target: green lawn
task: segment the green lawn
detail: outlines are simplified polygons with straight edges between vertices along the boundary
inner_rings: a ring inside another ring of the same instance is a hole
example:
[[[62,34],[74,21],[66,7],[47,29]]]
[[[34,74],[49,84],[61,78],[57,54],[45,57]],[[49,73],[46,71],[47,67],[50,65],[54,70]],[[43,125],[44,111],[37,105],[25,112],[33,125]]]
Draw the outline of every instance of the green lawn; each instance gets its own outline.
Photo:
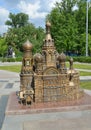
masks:
[[[79,64],[75,63],[73,65],[74,68],[81,69],[86,69],[91,70],[91,65],[87,64],[81,64],[77,63]],[[67,62],[66,64],[69,69],[69,63]]]
[[[0,66],[0,70],[6,70],[14,72],[18,72],[19,73],[21,69],[21,65],[14,65],[12,66]],[[90,89],[91,91],[91,81],[82,81],[84,82],[80,82],[80,84],[81,88],[86,89]],[[80,74],[80,76],[91,76],[91,72],[85,72],[81,71]],[[83,68],[82,67],[82,69],[83,69]]]
[[[21,65],[14,65],[12,66],[0,66],[0,70],[7,70],[13,72],[18,72],[19,73],[21,69]]]
[[[12,66],[0,66],[0,70],[7,70],[13,72],[18,72],[19,73],[21,69],[21,65],[14,65]],[[88,72],[80,71],[80,76],[91,76],[91,72]]]
[[[91,90],[91,81],[82,81],[81,80],[80,85],[81,88]]]
[[[91,72],[88,72],[80,71],[80,76],[91,76]]]

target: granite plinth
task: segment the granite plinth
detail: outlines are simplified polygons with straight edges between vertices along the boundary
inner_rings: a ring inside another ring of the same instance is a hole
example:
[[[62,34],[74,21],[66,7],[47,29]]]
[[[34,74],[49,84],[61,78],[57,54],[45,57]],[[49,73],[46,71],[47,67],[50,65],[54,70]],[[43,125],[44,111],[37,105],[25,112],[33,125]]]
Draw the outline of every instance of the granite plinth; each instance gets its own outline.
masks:
[[[21,104],[18,103],[18,100],[15,92],[14,92],[12,93],[11,93],[9,97],[7,106],[5,114],[8,115],[14,115],[19,114],[17,115],[26,114],[38,113],[51,112],[59,112],[64,111],[79,110],[86,110],[91,109],[91,96],[85,93],[84,92],[84,96],[81,99],[72,101],[68,101],[54,102],[38,103],[34,103],[30,106],[25,106]]]

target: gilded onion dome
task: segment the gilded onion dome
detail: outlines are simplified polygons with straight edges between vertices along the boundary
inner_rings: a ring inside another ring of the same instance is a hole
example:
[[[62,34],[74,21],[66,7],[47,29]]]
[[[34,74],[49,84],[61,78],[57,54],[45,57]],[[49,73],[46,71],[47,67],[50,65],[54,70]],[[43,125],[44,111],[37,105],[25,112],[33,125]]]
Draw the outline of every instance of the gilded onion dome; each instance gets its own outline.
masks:
[[[51,27],[51,24],[48,20],[46,23],[46,27]]]
[[[36,53],[34,56],[34,60],[37,62],[42,62],[43,60],[43,58],[41,54],[40,53]]]
[[[65,62],[66,58],[66,56],[63,52],[59,55],[58,55],[57,59],[62,62]]]
[[[23,49],[24,51],[28,51],[32,49],[33,45],[32,47],[32,42],[31,44],[29,40],[27,40],[23,45]]]

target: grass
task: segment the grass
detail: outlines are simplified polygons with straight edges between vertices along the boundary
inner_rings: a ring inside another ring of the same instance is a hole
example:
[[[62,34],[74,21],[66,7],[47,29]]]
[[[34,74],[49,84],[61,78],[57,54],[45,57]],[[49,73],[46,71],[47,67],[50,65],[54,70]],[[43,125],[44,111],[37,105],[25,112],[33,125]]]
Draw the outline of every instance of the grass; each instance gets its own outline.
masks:
[[[81,88],[91,90],[91,81],[82,81],[81,80],[80,85]]]
[[[0,70],[5,70],[13,72],[18,72],[19,73],[21,69],[21,65],[14,65],[12,66],[0,66]]]
[[[80,76],[91,76],[91,72],[88,72],[80,71]]]
[[[0,66],[0,70],[7,70],[12,72],[16,72],[19,73],[21,69],[21,65],[14,65],[12,66]],[[91,90],[91,81],[81,81],[80,83],[80,87],[84,89],[88,89]],[[91,76],[91,72],[86,72],[80,71],[80,76]],[[87,67],[86,69],[88,69]]]
[[[21,69],[21,65],[13,65],[11,66],[0,66],[0,70],[5,70],[13,72],[15,72],[19,73]],[[80,76],[91,76],[91,72],[88,72],[80,71]]]
[[[87,64],[83,64],[79,63],[81,64],[77,63],[79,64],[75,63],[73,65],[74,68],[81,69],[86,69],[91,70],[91,65]],[[67,62],[66,64],[69,69],[69,63]]]

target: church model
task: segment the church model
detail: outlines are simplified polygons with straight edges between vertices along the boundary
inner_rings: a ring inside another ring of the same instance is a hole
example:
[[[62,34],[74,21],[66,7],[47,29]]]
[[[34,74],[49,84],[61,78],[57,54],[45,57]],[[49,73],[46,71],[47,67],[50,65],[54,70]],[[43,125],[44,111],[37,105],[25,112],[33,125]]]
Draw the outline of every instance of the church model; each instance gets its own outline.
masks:
[[[83,96],[83,92],[79,87],[79,72],[74,69],[73,66],[73,61],[72,57],[69,61],[70,65],[69,69],[66,68],[66,63],[65,65],[66,58],[65,54],[63,52],[60,54],[59,55],[54,45],[54,41],[51,36],[50,29],[51,25],[48,21],[46,24],[46,34],[45,39],[43,42],[42,51],[40,55],[40,53],[36,53],[33,57],[32,52],[32,44],[27,40],[23,45],[24,55],[23,55],[21,71],[20,76],[20,90],[18,93],[19,102],[26,105],[34,103],[45,102],[57,102],[73,100],[77,100]]]

